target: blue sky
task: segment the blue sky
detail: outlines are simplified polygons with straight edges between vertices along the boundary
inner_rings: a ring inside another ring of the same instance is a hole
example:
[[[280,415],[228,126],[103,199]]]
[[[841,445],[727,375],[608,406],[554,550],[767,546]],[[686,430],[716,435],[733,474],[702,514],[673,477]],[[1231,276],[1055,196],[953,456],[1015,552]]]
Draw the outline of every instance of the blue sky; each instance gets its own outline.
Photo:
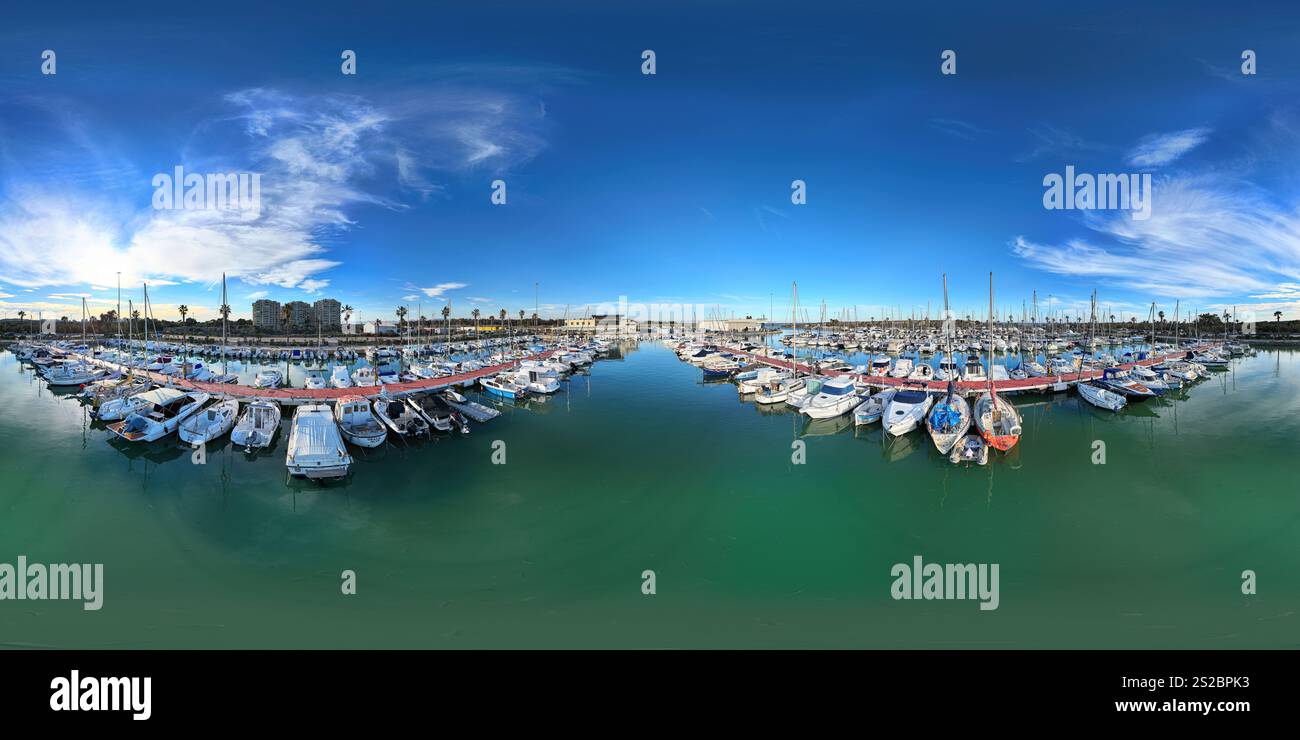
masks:
[[[532,310],[536,282],[543,316],[574,315],[615,300],[693,304],[711,312],[788,317],[791,280],[809,314],[879,316],[940,311],[942,273],[948,272],[952,305],[962,314],[984,310],[988,270],[995,272],[998,310],[1019,309],[1034,291],[1056,309],[1085,310],[1093,288],[1109,313],[1142,317],[1153,300],[1165,311],[1230,307],[1300,317],[1300,102],[1300,10],[1283,3],[1100,3],[1082,13],[1046,8],[1043,2],[941,5],[923,12],[854,3],[324,3],[302,7],[135,5],[131,12],[90,3],[8,9],[0,44],[0,308],[77,315],[83,294],[97,313],[115,305],[117,271],[131,296],[148,280],[157,315],[168,317],[184,302],[199,319],[215,317],[224,270],[236,318],[249,315],[251,300],[338,298],[364,318],[390,318],[399,303],[435,316],[449,299],[455,313]],[[257,172],[263,178],[259,217],[152,209],[152,178],[179,165],[192,172]],[[1043,178],[1068,166],[1090,173],[1150,173],[1154,183],[1151,219],[1139,222],[1123,211],[1062,211],[1043,208]],[[358,52],[358,75],[340,74],[342,49]],[[957,51],[957,75],[940,75],[942,50]],[[1243,49],[1257,52],[1258,75],[1240,74]],[[490,182],[506,181],[508,204],[492,206]],[[57,53],[57,75],[39,74],[44,49]],[[657,75],[641,75],[643,49],[657,52]],[[807,182],[807,205],[789,200],[794,179]]]

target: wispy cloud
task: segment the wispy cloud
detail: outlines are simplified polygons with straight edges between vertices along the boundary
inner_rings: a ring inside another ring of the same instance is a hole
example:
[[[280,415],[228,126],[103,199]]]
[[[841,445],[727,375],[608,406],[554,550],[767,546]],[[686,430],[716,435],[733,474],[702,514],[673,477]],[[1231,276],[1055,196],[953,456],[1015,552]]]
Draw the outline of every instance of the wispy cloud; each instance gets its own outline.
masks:
[[[988,130],[962,120],[938,118],[933,118],[927,123],[930,128],[946,135],[968,141],[973,141],[991,132]]]
[[[1173,162],[1206,141],[1212,131],[1207,128],[1193,128],[1184,130],[1166,133],[1149,135],[1140,140],[1134,149],[1129,152],[1126,158],[1130,165],[1141,167],[1159,167]]]
[[[1016,161],[1025,162],[1045,157],[1062,157],[1082,153],[1103,151],[1107,149],[1104,145],[1086,139],[1071,131],[1046,124],[1042,124],[1027,129],[1033,140],[1031,148],[1026,152],[1016,157]]]

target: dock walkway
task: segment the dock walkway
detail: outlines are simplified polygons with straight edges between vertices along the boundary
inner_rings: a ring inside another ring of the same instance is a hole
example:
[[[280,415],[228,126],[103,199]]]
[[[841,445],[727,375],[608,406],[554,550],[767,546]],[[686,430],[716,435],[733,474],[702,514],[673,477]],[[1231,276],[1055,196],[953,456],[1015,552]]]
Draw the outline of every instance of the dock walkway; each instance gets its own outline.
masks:
[[[993,381],[996,392],[1009,394],[1064,391],[1078,382],[1099,379],[1103,376],[1104,370],[1085,370],[1080,373]],[[896,387],[909,382],[914,384],[922,382],[903,378],[872,376],[855,373],[836,373],[850,375],[858,382],[875,389]],[[723,347],[725,351],[738,355],[742,355],[769,366],[790,369],[792,361],[737,349]],[[1169,359],[1181,359],[1187,351],[1179,351],[1115,366],[1126,370],[1138,365],[1151,366]],[[964,396],[976,395],[988,390],[988,381],[956,381],[955,385],[959,393]],[[926,383],[928,392],[939,393],[946,392],[949,381],[931,380]],[[815,373],[813,366],[803,363],[796,363],[797,372],[804,375],[811,375]]]
[[[243,402],[262,401],[274,401],[287,406],[333,402],[345,396],[360,396],[370,399],[385,397],[402,397],[471,385],[479,379],[517,367],[521,360],[514,360],[458,374],[414,381],[361,387],[313,389],[285,388],[259,388],[245,385],[194,381],[151,371],[130,368],[119,364],[93,358],[83,358],[88,362],[125,374],[132,373],[137,377],[144,377],[159,385],[186,390],[197,390]],[[550,350],[523,359],[547,359],[555,350]]]

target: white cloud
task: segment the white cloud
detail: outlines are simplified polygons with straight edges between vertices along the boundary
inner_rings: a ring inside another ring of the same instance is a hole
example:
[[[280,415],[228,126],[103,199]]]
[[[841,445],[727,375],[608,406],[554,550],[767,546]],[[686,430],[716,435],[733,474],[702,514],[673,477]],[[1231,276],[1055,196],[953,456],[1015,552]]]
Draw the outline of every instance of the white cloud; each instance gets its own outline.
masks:
[[[263,298],[267,297],[269,295],[269,291],[263,290],[255,291],[250,293],[245,296],[245,300],[254,301]]]
[[[408,283],[404,287],[406,290],[422,292],[426,297],[441,297],[448,291],[460,289],[468,287],[468,284],[456,282],[445,282],[429,287],[421,287]]]
[[[1180,131],[1149,135],[1140,140],[1134,149],[1128,153],[1127,160],[1131,165],[1141,167],[1156,167],[1168,164],[1176,160],[1205,141],[1211,132],[1209,128],[1193,128]]]

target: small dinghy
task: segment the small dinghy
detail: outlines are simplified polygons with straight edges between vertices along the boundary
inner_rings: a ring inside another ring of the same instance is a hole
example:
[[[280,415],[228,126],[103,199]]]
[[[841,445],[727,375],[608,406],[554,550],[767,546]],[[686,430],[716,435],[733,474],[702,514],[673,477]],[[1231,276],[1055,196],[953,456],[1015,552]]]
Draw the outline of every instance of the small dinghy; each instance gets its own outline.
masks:
[[[970,434],[962,438],[961,442],[953,447],[949,455],[949,461],[955,464],[970,463],[983,466],[988,463],[989,449],[980,435]]]

